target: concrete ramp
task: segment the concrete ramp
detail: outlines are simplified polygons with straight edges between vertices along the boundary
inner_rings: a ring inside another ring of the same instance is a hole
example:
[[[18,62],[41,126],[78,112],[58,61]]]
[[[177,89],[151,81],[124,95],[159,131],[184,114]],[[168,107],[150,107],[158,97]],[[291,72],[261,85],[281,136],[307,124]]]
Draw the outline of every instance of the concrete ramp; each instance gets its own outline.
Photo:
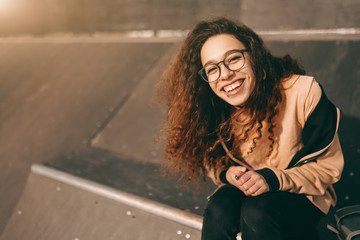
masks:
[[[17,206],[0,239],[7,240],[25,239],[30,240],[62,240],[66,239],[73,240],[109,240],[113,239],[132,240],[155,240],[200,239],[200,231],[202,224],[202,217],[159,203],[114,189],[43,165],[35,164],[31,169],[24,192]]]

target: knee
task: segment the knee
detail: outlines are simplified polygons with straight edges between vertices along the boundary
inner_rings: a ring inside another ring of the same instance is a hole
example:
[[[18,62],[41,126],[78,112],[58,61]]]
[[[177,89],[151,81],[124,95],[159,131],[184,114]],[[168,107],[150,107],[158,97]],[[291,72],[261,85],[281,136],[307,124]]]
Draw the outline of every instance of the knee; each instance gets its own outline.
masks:
[[[234,239],[236,235],[239,230],[240,212],[240,208],[242,200],[242,196],[244,196],[241,191],[234,187],[228,186],[224,186],[217,191],[210,199],[206,207],[204,214],[204,219],[202,233],[202,239]]]
[[[261,230],[264,226],[264,224],[269,225],[269,222],[274,223],[276,217],[276,213],[273,212],[273,209],[271,205],[267,200],[266,198],[252,197],[248,197],[244,202],[241,207],[241,218],[244,223],[250,228],[254,231],[256,231]]]
[[[231,186],[224,186],[217,191],[210,199],[206,207],[204,217],[214,219],[221,219],[221,221],[234,221],[235,215],[240,213],[241,199],[242,192],[236,188]]]

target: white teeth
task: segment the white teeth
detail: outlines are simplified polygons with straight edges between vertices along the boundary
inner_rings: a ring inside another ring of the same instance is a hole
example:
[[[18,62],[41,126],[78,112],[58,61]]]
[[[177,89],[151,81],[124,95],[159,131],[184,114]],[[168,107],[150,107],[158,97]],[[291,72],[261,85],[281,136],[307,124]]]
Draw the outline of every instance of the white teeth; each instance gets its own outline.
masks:
[[[230,85],[224,87],[225,92],[228,92],[242,85],[242,82],[238,81],[236,81],[236,82]]]

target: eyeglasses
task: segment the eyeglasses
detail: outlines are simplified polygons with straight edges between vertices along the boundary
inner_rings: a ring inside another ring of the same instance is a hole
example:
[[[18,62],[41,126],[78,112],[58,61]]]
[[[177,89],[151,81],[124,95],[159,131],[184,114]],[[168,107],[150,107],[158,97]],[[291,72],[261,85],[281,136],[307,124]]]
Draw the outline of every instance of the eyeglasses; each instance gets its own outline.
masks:
[[[215,64],[211,64],[207,65],[198,72],[198,73],[202,78],[204,80],[209,83],[217,81],[220,77],[221,73],[220,63],[223,63],[226,68],[231,71],[239,70],[240,69],[244,66],[245,62],[245,57],[244,52],[248,52],[250,50],[246,49],[241,49],[243,50],[237,50],[233,52],[228,55],[221,61]]]

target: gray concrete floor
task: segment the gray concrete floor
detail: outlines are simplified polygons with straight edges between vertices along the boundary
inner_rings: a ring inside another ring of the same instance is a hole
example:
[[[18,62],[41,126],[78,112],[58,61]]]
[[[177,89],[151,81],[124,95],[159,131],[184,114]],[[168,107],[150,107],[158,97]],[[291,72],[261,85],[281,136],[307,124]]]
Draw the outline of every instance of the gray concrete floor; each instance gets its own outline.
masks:
[[[165,43],[116,43],[110,44],[98,43],[92,44],[72,43],[68,44],[23,42],[21,43],[0,43],[1,66],[0,73],[1,84],[0,93],[0,193],[0,232],[2,231],[20,196],[32,163],[46,162],[60,155],[64,155],[76,152],[89,148],[91,140],[101,128],[119,109],[129,97],[133,90],[171,44]]]

